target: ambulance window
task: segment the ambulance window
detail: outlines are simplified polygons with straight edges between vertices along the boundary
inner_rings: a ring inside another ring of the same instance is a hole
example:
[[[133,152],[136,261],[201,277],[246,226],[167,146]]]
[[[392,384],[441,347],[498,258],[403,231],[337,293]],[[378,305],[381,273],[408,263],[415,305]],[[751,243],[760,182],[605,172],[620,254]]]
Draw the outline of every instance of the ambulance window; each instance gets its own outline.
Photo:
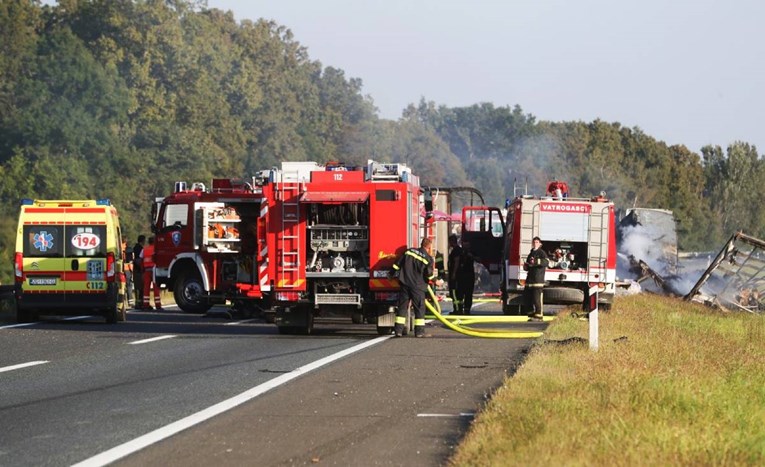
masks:
[[[181,204],[171,205],[166,205],[164,216],[164,226],[174,226],[172,225],[186,226],[188,222],[188,204]]]
[[[68,225],[66,228],[66,238],[67,240],[65,245],[67,257],[105,257],[107,246],[106,227],[102,225]]]
[[[23,252],[25,257],[63,257],[63,226],[40,225],[42,226],[24,226],[23,230],[24,238]]]

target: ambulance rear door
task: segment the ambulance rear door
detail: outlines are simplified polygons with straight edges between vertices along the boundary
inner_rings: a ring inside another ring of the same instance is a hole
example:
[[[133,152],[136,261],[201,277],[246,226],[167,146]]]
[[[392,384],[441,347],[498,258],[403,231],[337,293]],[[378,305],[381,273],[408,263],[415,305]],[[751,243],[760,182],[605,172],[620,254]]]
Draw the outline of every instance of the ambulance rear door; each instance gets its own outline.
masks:
[[[64,224],[30,224],[24,223],[22,227],[23,243],[23,269],[25,273],[25,281],[22,287],[24,293],[40,295],[41,300],[43,295],[58,294],[64,295],[66,286],[65,276],[66,266],[66,260],[64,256]]]
[[[78,299],[82,301],[83,305],[101,301],[102,297],[98,297],[99,294],[105,294],[107,289],[106,275],[107,263],[107,228],[104,214],[102,209],[101,216],[104,220],[94,220],[92,215],[77,222],[78,216],[68,213],[65,228],[65,274],[66,290],[70,298],[75,294],[94,295],[92,299],[78,295]]]

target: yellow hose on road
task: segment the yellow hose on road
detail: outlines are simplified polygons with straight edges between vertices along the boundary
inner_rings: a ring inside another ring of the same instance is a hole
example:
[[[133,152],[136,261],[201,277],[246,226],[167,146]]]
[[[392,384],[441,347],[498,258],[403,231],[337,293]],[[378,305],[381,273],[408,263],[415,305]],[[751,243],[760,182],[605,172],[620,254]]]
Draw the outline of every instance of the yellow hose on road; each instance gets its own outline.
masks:
[[[497,323],[524,323],[529,322],[529,318],[526,316],[511,316],[503,315],[499,316],[483,315],[442,315],[443,318],[457,324]],[[555,316],[545,316],[543,320],[545,322],[549,322],[554,320]],[[435,315],[425,315],[426,319],[436,319]]]
[[[428,286],[428,290],[431,300],[425,300],[426,306],[435,317],[437,319],[448,328],[452,330],[469,336],[487,338],[509,338],[522,339],[537,338],[542,336],[544,332],[538,331],[516,331],[497,329],[479,329],[463,326],[452,322],[441,315],[440,305],[432,289]],[[480,320],[485,323],[492,322],[498,322],[500,321]],[[495,317],[499,319],[505,317]],[[490,317],[481,317],[484,318],[492,318]]]

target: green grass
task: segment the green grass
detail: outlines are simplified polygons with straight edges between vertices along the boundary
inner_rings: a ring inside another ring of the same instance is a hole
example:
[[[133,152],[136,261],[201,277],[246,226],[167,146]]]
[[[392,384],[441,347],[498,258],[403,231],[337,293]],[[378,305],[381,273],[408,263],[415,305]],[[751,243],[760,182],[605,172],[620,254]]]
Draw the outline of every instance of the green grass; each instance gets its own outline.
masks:
[[[600,349],[593,353],[586,343],[555,344],[570,337],[588,338],[588,323],[563,315],[548,328],[544,338],[539,340],[515,375],[507,379],[476,420],[449,463],[455,465],[765,465],[765,316],[717,311],[694,304],[646,293],[618,299],[612,312],[600,314]]]

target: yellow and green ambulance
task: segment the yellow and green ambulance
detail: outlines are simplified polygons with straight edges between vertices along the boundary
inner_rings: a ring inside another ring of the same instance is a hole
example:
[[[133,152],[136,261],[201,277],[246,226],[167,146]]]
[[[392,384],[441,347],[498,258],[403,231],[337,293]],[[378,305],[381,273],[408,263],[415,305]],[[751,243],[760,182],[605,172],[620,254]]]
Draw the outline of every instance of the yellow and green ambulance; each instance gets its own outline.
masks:
[[[109,324],[125,320],[127,304],[123,266],[123,244],[117,209],[107,199],[91,200],[37,200],[25,199],[21,202],[14,261],[15,294],[18,322],[34,322],[42,315],[66,315],[101,314]]]

